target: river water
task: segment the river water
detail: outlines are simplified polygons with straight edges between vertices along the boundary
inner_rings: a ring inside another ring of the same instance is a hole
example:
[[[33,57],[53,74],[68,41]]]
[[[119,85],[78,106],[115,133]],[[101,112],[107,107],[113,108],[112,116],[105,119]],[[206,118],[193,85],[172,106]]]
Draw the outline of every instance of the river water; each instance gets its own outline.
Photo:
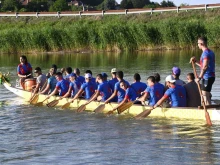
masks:
[[[2,86],[0,86],[0,164],[107,164],[219,164],[220,160],[220,122],[213,122],[213,127],[207,127],[203,121],[157,118],[148,117],[147,119],[140,121],[136,121],[130,116],[122,115],[106,117],[104,114],[95,114],[87,112],[77,113],[72,110],[68,110],[62,111],[54,108],[36,107],[24,103],[22,99],[11,93]],[[171,73],[172,66],[178,66],[182,69],[181,79],[186,80],[186,74],[193,71],[189,62],[190,56],[200,57],[200,51],[175,51],[157,52],[153,52],[141,52],[116,54],[112,53],[83,54],[45,54],[27,55],[28,59],[33,67],[40,66],[45,74],[53,63],[57,64],[59,68],[68,66],[81,68],[82,75],[86,69],[92,70],[94,76],[101,72],[105,72],[110,75],[110,70],[114,67],[124,71],[126,80],[132,82],[132,77],[134,73],[139,72],[143,81],[153,73],[157,72],[161,74],[161,78],[163,83],[166,76]],[[19,55],[0,55],[0,72],[11,72],[11,82],[15,84],[16,76],[16,67],[19,62]],[[216,56],[216,72],[217,78],[212,91],[213,99],[220,99],[219,86],[220,60],[218,57],[220,50],[215,50]]]

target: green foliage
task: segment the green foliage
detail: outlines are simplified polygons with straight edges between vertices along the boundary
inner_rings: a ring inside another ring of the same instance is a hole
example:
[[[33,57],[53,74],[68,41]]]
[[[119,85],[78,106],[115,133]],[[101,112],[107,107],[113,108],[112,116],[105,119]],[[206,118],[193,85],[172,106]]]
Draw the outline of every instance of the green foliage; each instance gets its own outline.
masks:
[[[131,0],[122,0],[120,6],[122,9],[129,9],[134,8],[133,4],[132,4]]]
[[[52,5],[51,7],[50,5],[49,11],[65,11],[69,10],[69,7],[67,2],[65,1],[67,0],[56,0]]]
[[[21,6],[21,4],[16,0],[4,0],[2,3],[2,11],[18,11]]]
[[[134,8],[142,8],[146,5],[150,4],[150,1],[148,0],[131,0],[132,3]]]
[[[115,0],[104,0],[101,4],[97,6],[97,9],[102,10],[114,10],[115,8],[115,2],[116,4]]]
[[[174,5],[173,1],[171,1],[167,0],[167,1],[164,0],[160,3],[161,7],[175,7],[175,3]]]

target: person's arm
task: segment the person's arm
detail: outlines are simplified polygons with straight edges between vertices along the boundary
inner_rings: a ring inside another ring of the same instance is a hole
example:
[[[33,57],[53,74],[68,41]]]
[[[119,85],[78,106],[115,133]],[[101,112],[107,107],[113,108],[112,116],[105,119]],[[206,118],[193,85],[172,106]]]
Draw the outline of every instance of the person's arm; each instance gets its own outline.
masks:
[[[144,92],[144,95],[137,99],[137,100],[142,102],[146,101],[147,97],[148,99],[149,93],[148,92]]]
[[[154,109],[162,104],[162,103],[168,98],[164,96],[153,106],[153,110]]]
[[[72,102],[80,96],[81,96],[81,95],[83,91],[82,87],[74,97],[73,100],[72,98],[70,102]]]
[[[197,62],[195,56],[193,56],[192,58],[191,56],[190,63],[194,62],[197,66],[201,67],[200,63]]]
[[[113,94],[104,102],[105,104],[109,103],[111,99],[113,99],[116,95],[117,97],[117,92],[119,91],[115,90],[114,90]]]
[[[42,91],[39,93],[43,94],[48,93],[48,92],[50,88],[50,84],[47,84],[46,88]]]
[[[58,89],[56,87],[53,92],[49,95],[47,96],[47,100],[48,99],[52,96],[58,93]]]
[[[65,96],[60,97],[60,100],[64,98],[66,98],[70,96],[71,95],[72,87],[73,86],[69,86],[68,92],[64,95]]]
[[[86,105],[95,100],[98,96],[100,92],[99,90],[96,90],[95,94],[90,98],[91,99],[84,104]]]
[[[116,110],[117,110],[118,106],[119,107],[128,101],[129,100],[125,97],[123,101],[118,104],[117,106],[112,109],[112,112]]]

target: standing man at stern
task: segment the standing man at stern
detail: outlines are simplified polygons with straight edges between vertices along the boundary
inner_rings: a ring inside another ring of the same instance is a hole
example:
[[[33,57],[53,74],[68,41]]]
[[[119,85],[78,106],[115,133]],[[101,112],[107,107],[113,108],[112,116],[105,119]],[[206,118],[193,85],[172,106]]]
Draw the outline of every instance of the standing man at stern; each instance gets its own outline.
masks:
[[[195,80],[199,82],[201,79],[202,84],[201,85],[202,94],[206,105],[210,105],[211,103],[211,92],[212,86],[215,80],[215,55],[213,51],[208,48],[207,43],[207,38],[205,37],[200,37],[198,40],[198,46],[203,52],[200,58],[200,63],[196,62],[196,58],[194,57],[193,56],[190,60],[190,62],[195,62],[195,64],[199,66],[201,70],[197,80]]]

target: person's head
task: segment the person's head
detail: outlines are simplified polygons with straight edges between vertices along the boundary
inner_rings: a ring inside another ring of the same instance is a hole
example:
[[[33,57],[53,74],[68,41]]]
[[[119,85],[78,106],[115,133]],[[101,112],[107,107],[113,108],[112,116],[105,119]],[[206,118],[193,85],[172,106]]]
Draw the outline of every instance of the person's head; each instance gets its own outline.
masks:
[[[100,73],[102,74],[103,80],[103,81],[107,81],[107,79],[108,75],[104,72]]]
[[[139,82],[141,79],[140,74],[136,73],[135,73],[133,77],[136,82]]]
[[[51,68],[49,71],[50,76],[52,76],[56,73],[54,68]]]
[[[147,78],[147,82],[148,86],[153,86],[155,83],[155,77],[154,76],[150,76]]]
[[[193,73],[188,73],[187,76],[187,81],[190,82],[195,80],[195,77]]]
[[[120,84],[120,88],[123,88],[121,89],[126,90],[127,88],[127,83],[126,85],[125,81],[121,81]]]
[[[74,72],[78,77],[80,75],[80,71],[79,68],[75,68],[74,71]]]
[[[170,75],[166,77],[165,81],[167,86],[170,87],[173,85],[175,85],[175,81],[176,81],[174,77],[171,75]]]
[[[20,61],[22,64],[26,64],[28,61],[27,62],[27,57],[23,55],[21,56],[20,57]]]
[[[172,74],[173,76],[176,80],[180,78],[179,77],[181,73],[181,72],[180,68],[175,66],[175,67],[172,68]]]
[[[61,68],[60,72],[63,74],[65,73],[66,68]]]
[[[36,67],[34,71],[34,73],[38,76],[42,74],[42,72],[40,67]]]
[[[54,73],[58,72],[57,71],[57,65],[56,64],[52,64],[51,68],[55,69],[54,70]]]
[[[85,76],[85,81],[88,82],[91,80],[92,76],[90,73],[86,73]]]
[[[92,75],[92,71],[91,70],[87,70],[86,69],[85,74],[88,73]]]
[[[198,40],[198,46],[200,49],[205,48],[207,47],[207,43],[208,41],[206,37],[199,37]]]
[[[116,76],[119,81],[124,79],[123,78],[124,75],[122,71],[117,71],[116,74]]]
[[[103,82],[103,78],[102,74],[97,74],[96,79],[96,80],[99,84]]]
[[[63,77],[62,78],[62,73],[61,72],[57,72],[55,75],[55,77],[57,80],[58,81],[62,79]]]
[[[155,79],[155,83],[156,81],[157,83],[160,82],[161,79],[159,73],[155,73],[154,75]]]
[[[117,69],[116,68],[112,68],[111,70],[112,78],[115,78],[116,76]]]
[[[66,67],[65,72],[66,70],[66,74],[71,74],[72,72],[72,68],[70,67]]]
[[[72,82],[76,80],[77,76],[75,73],[71,73],[69,77],[69,80]]]

